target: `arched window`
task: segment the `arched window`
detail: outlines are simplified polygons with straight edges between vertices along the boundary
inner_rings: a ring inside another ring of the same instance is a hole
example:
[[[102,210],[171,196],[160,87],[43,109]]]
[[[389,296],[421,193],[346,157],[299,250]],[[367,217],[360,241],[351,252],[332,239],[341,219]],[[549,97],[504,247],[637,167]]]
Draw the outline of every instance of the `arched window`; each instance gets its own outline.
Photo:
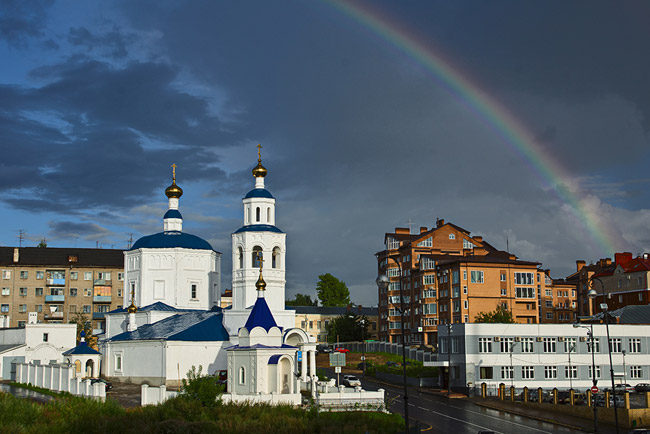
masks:
[[[256,245],[253,249],[252,254],[252,261],[251,261],[253,268],[259,268],[260,262],[259,264],[259,259],[264,257],[263,256],[262,248]]]
[[[243,269],[243,259],[244,259],[243,255],[243,251],[241,247],[239,247],[238,250],[238,262],[240,270],[242,267]]]
[[[275,247],[273,250],[272,257],[272,268],[280,268],[280,251],[279,247]]]
[[[245,222],[246,224],[250,224],[250,220],[249,209],[247,206],[245,209]]]
[[[245,367],[241,366],[239,370],[239,384],[241,385],[245,385],[246,383],[246,376]]]
[[[256,222],[260,222],[261,216],[261,211],[260,207],[257,207],[256,210]]]
[[[271,213],[271,209],[269,208],[267,208],[267,214],[266,221],[269,225],[271,222],[271,216],[270,218]]]
[[[75,371],[76,373],[80,373],[81,371],[81,364],[80,360],[75,360],[74,365],[75,363]]]

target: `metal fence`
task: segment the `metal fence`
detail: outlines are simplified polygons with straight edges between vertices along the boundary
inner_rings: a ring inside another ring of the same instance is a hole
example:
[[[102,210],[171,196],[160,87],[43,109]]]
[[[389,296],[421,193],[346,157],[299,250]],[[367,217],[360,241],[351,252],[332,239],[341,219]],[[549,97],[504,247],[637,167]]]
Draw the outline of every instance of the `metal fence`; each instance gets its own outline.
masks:
[[[402,344],[395,343],[376,341],[378,342],[365,342],[365,352],[371,353],[374,352],[383,352],[391,354],[402,355]],[[423,362],[433,361],[437,361],[437,354],[430,351],[407,347],[406,350],[406,356],[411,359]],[[346,348],[353,352],[362,352],[362,342],[342,342],[337,344],[338,346]]]

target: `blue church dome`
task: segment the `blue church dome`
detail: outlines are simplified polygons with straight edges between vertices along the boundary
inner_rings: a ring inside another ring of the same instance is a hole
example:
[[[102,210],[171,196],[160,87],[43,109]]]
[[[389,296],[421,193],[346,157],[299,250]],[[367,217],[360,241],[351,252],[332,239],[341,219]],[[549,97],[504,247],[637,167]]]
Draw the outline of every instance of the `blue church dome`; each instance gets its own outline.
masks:
[[[183,248],[203,250],[214,250],[210,244],[205,240],[197,236],[191,234],[175,231],[167,231],[145,236],[136,241],[130,250],[134,250],[142,248],[173,248],[178,247]]]
[[[255,188],[247,193],[245,197],[245,199],[250,198],[265,198],[274,199],[273,195],[267,190],[264,188]]]
[[[182,219],[183,218],[181,214],[178,210],[174,209],[170,209],[164,214],[163,219],[171,218],[180,219]]]
[[[275,226],[264,224],[255,224],[251,225],[247,225],[240,228],[233,233],[250,232],[269,232],[282,233],[284,232]]]

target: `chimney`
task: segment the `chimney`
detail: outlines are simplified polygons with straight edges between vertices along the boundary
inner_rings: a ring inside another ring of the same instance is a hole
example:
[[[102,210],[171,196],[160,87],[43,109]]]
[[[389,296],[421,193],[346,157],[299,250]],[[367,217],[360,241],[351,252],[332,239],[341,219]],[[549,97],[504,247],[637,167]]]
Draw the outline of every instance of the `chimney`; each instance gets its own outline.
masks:
[[[14,248],[13,255],[13,261],[14,263],[18,263],[19,261],[19,248]]]
[[[627,262],[633,258],[633,256],[631,252],[624,252],[622,253],[615,253],[615,261],[616,265],[621,265]]]
[[[410,234],[410,229],[408,228],[402,228],[396,227],[395,230],[395,234]]]
[[[436,224],[437,228],[438,228],[442,227],[445,223],[445,220],[443,219],[436,219]]]
[[[576,263],[576,271],[578,272],[586,265],[586,261],[584,260],[577,260]]]
[[[420,226],[420,234],[427,232],[427,228],[426,226],[422,226],[421,228]]]

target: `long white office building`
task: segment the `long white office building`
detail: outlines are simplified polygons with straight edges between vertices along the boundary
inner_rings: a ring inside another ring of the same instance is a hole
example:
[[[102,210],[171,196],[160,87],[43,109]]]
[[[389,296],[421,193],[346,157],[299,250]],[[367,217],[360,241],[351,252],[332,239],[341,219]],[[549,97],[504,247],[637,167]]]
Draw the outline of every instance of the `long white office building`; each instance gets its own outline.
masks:
[[[577,329],[570,324],[487,324],[467,323],[440,327],[438,361],[431,364],[441,367],[441,384],[447,385],[447,366],[451,371],[451,388],[460,392],[485,382],[492,389],[502,383],[508,387],[549,388],[586,390],[592,386],[592,353],[588,335],[591,325],[582,323]],[[609,325],[615,383],[650,383],[650,325]],[[599,388],[611,387],[610,370],[606,328],[604,324],[593,324],[595,373]]]

